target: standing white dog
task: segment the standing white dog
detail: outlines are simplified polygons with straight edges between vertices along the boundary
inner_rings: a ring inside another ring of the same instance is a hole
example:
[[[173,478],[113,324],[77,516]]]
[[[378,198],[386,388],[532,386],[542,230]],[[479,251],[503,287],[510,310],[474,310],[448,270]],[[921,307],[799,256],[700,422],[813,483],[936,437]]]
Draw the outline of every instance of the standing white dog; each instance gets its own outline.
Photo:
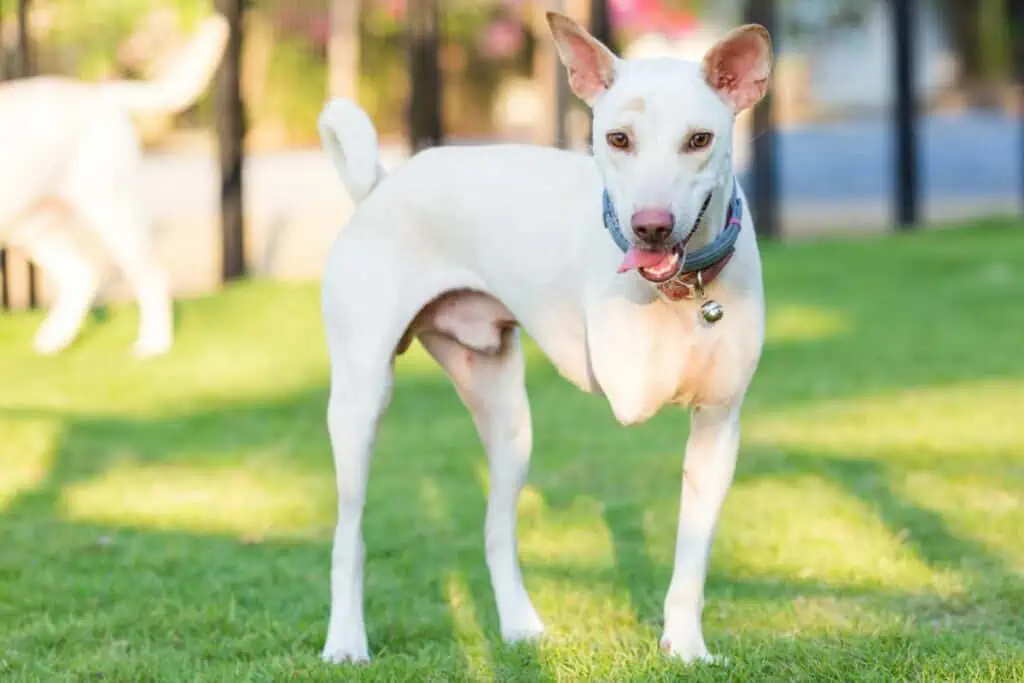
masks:
[[[222,58],[230,29],[224,17],[215,15],[202,24],[178,60],[162,77],[150,82],[88,83],[65,78],[41,77],[15,81],[0,87],[0,240],[19,244],[56,284],[56,299],[51,312],[36,335],[34,346],[39,353],[56,353],[73,342],[94,298],[99,282],[97,270],[67,233],[49,226],[53,205],[72,212],[79,223],[87,226],[126,276],[135,293],[140,309],[140,328],[134,351],[140,357],[162,353],[170,349],[174,332],[168,278],[153,253],[150,229],[139,207],[140,143],[131,118],[132,113],[171,114],[191,106],[206,88]]]
[[[486,557],[505,641],[538,637],[544,629],[521,580],[515,536],[517,498],[526,478],[531,448],[531,428],[518,326],[525,329],[564,377],[585,391],[604,394],[622,425],[642,423],[668,403],[693,407],[685,463],[674,570],[665,606],[662,648],[686,661],[709,658],[700,626],[706,565],[717,517],[733,475],[738,448],[740,407],[762,351],[764,316],[760,261],[753,228],[731,166],[731,133],[736,113],[757,103],[766,91],[773,52],[766,29],[752,24],[734,30],[708,51],[701,64],[672,60],[621,60],[566,16],[547,15],[574,92],[594,110],[593,157],[539,147],[508,145],[435,149],[419,154],[385,178],[379,166],[376,134],[365,113],[347,101],[333,100],[322,113],[320,127],[324,145],[354,200],[362,202],[330,251],[323,282],[323,311],[332,369],[328,421],[337,475],[338,517],[332,557],[330,618],[323,657],[330,661],[368,659],[363,610],[363,545],[361,522],[373,439],[392,388],[393,360],[416,337],[450,375],[486,446],[491,475],[485,527]]]

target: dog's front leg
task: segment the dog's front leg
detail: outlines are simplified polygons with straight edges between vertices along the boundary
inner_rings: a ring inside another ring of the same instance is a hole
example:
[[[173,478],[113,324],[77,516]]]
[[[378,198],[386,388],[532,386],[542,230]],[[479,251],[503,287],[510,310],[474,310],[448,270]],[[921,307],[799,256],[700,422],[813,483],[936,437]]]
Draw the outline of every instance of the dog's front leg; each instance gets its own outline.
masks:
[[[691,420],[691,431],[686,450],[673,573],[665,605],[665,622],[661,645],[663,650],[686,661],[712,661],[703,638],[701,620],[706,570],[711,543],[720,509],[733,478],[739,442],[739,402],[730,406],[711,406],[694,409]]]

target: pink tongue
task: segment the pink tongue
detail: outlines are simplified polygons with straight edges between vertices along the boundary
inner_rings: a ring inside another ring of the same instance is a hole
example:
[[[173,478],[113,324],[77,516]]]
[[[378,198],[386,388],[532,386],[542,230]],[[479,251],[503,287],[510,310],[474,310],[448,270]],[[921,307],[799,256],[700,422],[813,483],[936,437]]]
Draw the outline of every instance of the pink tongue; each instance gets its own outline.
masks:
[[[623,273],[638,268],[653,269],[672,257],[671,252],[662,252],[641,250],[635,246],[631,246],[625,255],[623,262],[618,268],[618,272]]]

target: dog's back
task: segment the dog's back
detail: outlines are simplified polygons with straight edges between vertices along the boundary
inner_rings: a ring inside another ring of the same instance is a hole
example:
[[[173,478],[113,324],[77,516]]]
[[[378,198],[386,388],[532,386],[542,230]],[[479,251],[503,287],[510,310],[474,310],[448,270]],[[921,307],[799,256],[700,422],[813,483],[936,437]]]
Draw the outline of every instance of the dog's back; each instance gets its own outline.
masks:
[[[4,150],[0,164],[0,230],[41,199],[66,194],[76,172],[85,176],[110,172],[123,174],[136,163],[140,152],[131,119],[133,113],[174,113],[191,105],[207,86],[223,54],[228,37],[228,25],[222,16],[215,15],[203,23],[176,61],[160,76],[150,81],[90,83],[70,78],[47,76],[16,80],[0,86],[0,149]],[[93,168],[78,169],[85,156]],[[95,148],[108,148],[105,153]]]
[[[86,125],[95,107],[94,86],[69,79],[45,77],[10,82],[0,87],[0,149],[4,150],[0,164],[0,229],[45,196],[58,190],[62,177],[70,165],[75,163],[77,147],[82,136],[89,134]]]
[[[516,298],[550,294],[559,284],[551,281],[552,274],[569,282],[587,278],[589,274],[613,272],[619,256],[610,241],[591,239],[594,224],[601,224],[601,183],[594,164],[586,155],[538,146],[505,144],[439,147],[419,153],[384,177],[354,212],[338,236],[334,252],[360,251],[359,243],[383,241],[403,250],[402,260],[416,261],[423,252],[442,253],[449,263],[489,273],[489,286]],[[504,267],[510,262],[530,265],[528,269],[514,270]]]

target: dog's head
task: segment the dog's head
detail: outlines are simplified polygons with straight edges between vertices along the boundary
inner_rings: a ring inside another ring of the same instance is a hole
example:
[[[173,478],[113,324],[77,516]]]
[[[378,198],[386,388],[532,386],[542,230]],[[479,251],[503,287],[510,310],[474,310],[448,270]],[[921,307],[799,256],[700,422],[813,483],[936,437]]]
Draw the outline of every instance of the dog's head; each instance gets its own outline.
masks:
[[[547,16],[560,58],[568,71],[570,87],[593,111],[593,153],[621,224],[633,245],[622,268],[638,268],[644,277],[655,282],[670,279],[681,269],[684,247],[702,218],[713,190],[724,188],[730,174],[733,123],[736,114],[756,104],[766,93],[772,60],[770,34],[760,25],[745,25],[733,30],[708,51],[700,64],[674,59],[622,60],[568,17],[551,12]]]

